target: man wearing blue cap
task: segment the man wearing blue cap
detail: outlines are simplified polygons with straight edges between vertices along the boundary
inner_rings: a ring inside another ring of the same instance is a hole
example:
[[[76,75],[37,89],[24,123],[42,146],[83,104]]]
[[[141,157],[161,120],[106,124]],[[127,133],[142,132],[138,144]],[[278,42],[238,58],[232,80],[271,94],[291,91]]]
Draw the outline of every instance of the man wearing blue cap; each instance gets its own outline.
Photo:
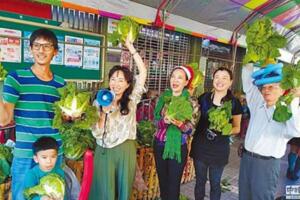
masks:
[[[284,90],[280,86],[282,67],[282,63],[277,64],[271,64],[266,67],[254,72],[253,64],[247,64],[243,69],[242,75],[243,87],[251,115],[250,121],[246,136],[241,159],[239,179],[239,200],[274,200],[278,179],[280,172],[280,158],[284,156],[287,142],[294,137],[300,137],[300,121],[299,90],[293,90],[294,98],[290,106],[292,117],[285,122],[277,122],[273,120],[273,114],[275,109],[275,105],[279,98],[284,94]]]

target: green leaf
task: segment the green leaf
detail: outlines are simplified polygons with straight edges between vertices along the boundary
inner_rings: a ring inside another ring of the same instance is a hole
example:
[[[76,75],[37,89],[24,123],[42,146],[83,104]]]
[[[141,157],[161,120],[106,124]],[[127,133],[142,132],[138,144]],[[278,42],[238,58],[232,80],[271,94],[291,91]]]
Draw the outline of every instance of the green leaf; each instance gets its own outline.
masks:
[[[180,96],[178,97],[172,96],[171,101],[168,105],[167,108],[166,115],[172,119],[178,120],[183,122],[187,120],[191,120],[192,118],[193,109],[191,103],[186,97]]]
[[[115,31],[110,35],[109,36],[109,41],[115,46],[117,46],[119,43],[120,42],[124,44],[126,40],[127,36],[131,42],[134,42],[138,36],[140,31],[140,27],[138,23],[133,20],[132,18],[125,16],[123,17],[122,17],[120,21],[119,21]]]
[[[276,108],[273,115],[273,120],[274,120],[278,122],[284,122],[290,119],[292,116],[291,110],[285,105],[276,105]]]
[[[0,81],[3,81],[5,78],[7,74],[7,71],[6,71],[0,61]]]
[[[137,139],[139,144],[147,146],[152,146],[153,136],[156,130],[155,124],[154,126],[153,122],[145,120],[141,120],[137,125],[137,131],[138,131],[137,135]]]
[[[212,107],[212,108],[208,110],[208,120],[210,123],[209,128],[213,130],[215,130],[219,132],[222,132],[222,135],[230,135],[230,134],[232,130],[232,125],[230,122],[230,121],[232,117],[231,111],[232,109],[232,105],[231,101],[226,101],[222,106],[216,107]]]
[[[65,127],[70,125],[73,128],[84,129],[88,129],[97,122],[98,118],[97,112],[97,108],[91,105],[90,98],[91,100],[91,93],[89,92],[77,91],[75,84],[68,83],[65,87],[58,89],[61,96],[60,100],[54,103],[54,112],[55,114],[52,127],[57,128],[61,131],[65,129]],[[75,114],[79,116],[74,119],[71,123],[63,121],[62,116],[63,118],[63,112],[62,108],[71,110],[70,112]],[[73,107],[74,99],[74,98],[76,98],[76,105],[74,109]]]
[[[223,136],[224,135],[230,135],[232,131],[232,124],[226,124],[222,129]]]
[[[300,87],[300,68],[297,63],[297,65],[284,65],[282,72],[282,79],[280,83],[282,88],[286,90],[288,89],[292,89]]]
[[[65,195],[65,180],[59,175],[55,173],[49,173],[41,178],[38,185],[28,188],[25,189],[23,193],[26,199],[31,199],[37,195],[40,196],[50,196],[54,198],[55,199],[63,199]]]
[[[283,48],[286,45],[287,41],[286,39],[275,31],[272,26],[271,20],[267,18],[263,18],[255,21],[254,23],[247,27],[246,38],[247,47],[247,51],[243,61],[244,64],[251,62],[255,63],[259,62],[262,64],[268,64],[267,61],[272,60],[280,56],[279,48]]]

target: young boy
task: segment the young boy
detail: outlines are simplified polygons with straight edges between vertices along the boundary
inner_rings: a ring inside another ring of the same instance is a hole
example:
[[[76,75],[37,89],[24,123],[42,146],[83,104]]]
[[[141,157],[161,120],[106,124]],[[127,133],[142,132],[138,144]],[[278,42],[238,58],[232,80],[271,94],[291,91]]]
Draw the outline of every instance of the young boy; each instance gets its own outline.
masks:
[[[34,155],[33,157],[34,161],[38,164],[31,169],[30,169],[26,175],[24,182],[24,187],[25,189],[38,185],[41,178],[50,173],[55,173],[59,175],[63,178],[65,178],[64,171],[58,166],[56,166],[56,162],[58,157],[58,145],[55,139],[51,137],[47,137],[45,136],[40,138],[33,143],[33,151]],[[34,200],[52,200],[50,197],[46,196],[40,196],[36,195],[33,199]]]

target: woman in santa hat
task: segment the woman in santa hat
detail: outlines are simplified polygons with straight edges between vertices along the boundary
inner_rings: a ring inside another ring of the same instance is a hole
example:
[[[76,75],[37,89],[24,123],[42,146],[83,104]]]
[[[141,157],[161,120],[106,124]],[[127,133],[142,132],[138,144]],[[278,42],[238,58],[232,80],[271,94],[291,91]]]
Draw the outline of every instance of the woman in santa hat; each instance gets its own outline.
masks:
[[[193,126],[190,120],[180,121],[170,117],[166,113],[166,111],[171,99],[178,97],[183,97],[188,103],[187,107],[189,107],[192,114],[192,109],[196,111],[198,109],[193,109],[193,105],[190,99],[190,95],[188,91],[188,88],[193,78],[193,71],[191,67],[185,66],[177,66],[172,70],[170,78],[170,88],[163,92],[160,96],[155,109],[154,114],[157,127],[154,140],[154,153],[159,182],[161,200],[179,200],[181,178],[183,173],[184,167],[186,163],[188,154],[187,145],[187,138],[192,132]]]

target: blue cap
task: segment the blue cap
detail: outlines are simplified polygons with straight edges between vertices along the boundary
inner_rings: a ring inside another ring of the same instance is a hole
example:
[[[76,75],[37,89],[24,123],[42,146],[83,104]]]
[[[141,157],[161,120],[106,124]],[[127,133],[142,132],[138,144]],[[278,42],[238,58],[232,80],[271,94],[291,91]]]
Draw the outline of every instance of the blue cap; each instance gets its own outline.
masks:
[[[257,86],[261,86],[266,84],[277,83],[281,81],[282,79],[282,71],[283,65],[282,63],[278,63],[276,64],[268,64],[266,67],[254,72],[252,75],[252,77],[254,80],[254,84]]]

